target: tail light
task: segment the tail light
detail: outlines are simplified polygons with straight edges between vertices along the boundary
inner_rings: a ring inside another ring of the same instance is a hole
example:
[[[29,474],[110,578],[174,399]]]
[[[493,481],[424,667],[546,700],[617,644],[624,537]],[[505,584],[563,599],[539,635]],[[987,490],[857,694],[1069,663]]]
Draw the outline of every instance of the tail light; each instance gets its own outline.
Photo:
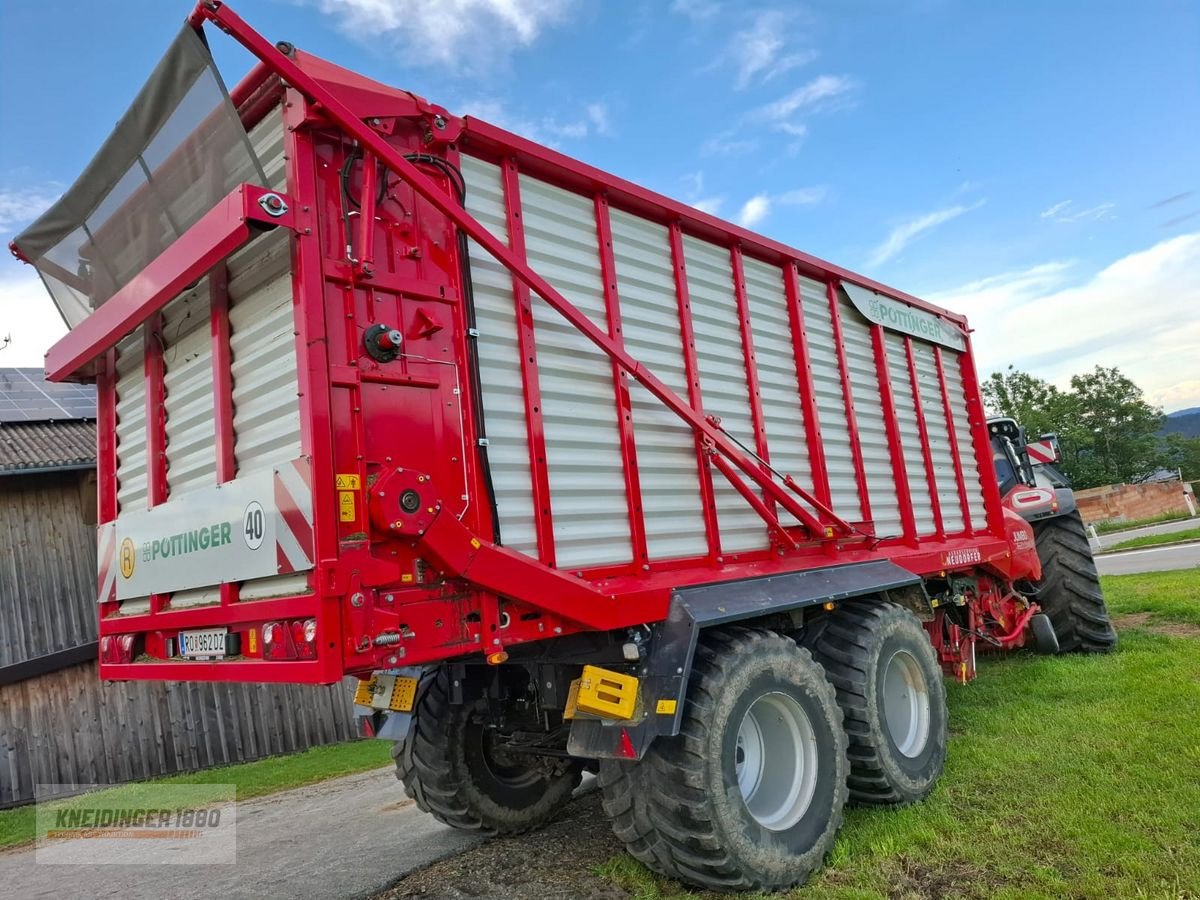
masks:
[[[317,624],[315,619],[265,623],[262,627],[262,657],[268,660],[315,659],[317,655],[316,642]]]
[[[132,662],[132,655],[135,635],[130,634],[110,635],[104,636],[100,639],[99,654],[100,661],[107,664],[123,664]]]

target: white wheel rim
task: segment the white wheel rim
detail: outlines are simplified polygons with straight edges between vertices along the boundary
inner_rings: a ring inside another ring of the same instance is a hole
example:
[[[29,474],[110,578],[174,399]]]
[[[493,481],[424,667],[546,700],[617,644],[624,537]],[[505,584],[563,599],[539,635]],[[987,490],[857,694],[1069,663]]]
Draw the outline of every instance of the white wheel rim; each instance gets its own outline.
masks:
[[[906,650],[898,650],[889,658],[884,671],[882,699],[884,721],[890,737],[901,754],[910,758],[918,756],[927,745],[930,732],[930,691],[923,672],[914,656]]]
[[[818,773],[816,736],[809,718],[796,700],[786,694],[775,692],[762,695],[750,705],[738,729],[736,745],[735,772],[741,795],[750,814],[759,825],[773,831],[784,831],[797,823],[807,811],[815,791]]]

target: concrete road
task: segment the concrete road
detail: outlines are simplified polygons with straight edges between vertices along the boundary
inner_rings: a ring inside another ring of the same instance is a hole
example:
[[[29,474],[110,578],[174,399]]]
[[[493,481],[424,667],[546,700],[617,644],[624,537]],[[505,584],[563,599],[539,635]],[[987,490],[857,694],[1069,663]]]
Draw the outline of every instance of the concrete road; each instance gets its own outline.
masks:
[[[1200,542],[1171,546],[1146,548],[1099,555],[1095,557],[1098,570],[1101,575],[1125,574],[1186,569],[1200,567]],[[1196,574],[1200,579],[1200,569]]]
[[[1100,548],[1104,549],[1120,542],[1148,535],[1165,534],[1200,527],[1200,517],[1195,517],[1109,534],[1099,535]]]
[[[32,848],[0,853],[0,895],[26,900],[83,896],[126,900],[272,898],[354,898],[374,895],[407,873],[475,845],[481,838],[442,826],[407,800],[390,767],[237,804],[237,863],[230,865],[36,865]]]

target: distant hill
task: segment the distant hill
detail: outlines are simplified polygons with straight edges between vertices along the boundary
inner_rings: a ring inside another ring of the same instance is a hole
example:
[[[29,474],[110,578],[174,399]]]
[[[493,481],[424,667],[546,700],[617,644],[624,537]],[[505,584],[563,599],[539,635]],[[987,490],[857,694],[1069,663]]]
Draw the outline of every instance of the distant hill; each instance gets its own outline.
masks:
[[[1178,433],[1188,437],[1200,437],[1200,406],[1169,413],[1160,431],[1161,434]]]

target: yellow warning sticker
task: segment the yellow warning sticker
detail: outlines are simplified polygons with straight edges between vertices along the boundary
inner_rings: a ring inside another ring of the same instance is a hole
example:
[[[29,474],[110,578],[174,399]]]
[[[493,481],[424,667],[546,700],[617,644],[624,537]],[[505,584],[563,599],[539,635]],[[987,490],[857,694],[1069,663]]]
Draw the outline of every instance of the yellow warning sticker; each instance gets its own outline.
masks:
[[[247,631],[248,645],[248,653],[252,656],[257,654],[257,640],[258,632],[257,628],[253,627]]]
[[[342,522],[353,522],[356,518],[356,495],[354,491],[350,490],[339,491],[339,520]]]
[[[335,478],[337,490],[357,490],[361,488],[360,477],[356,474],[337,474]]]
[[[656,705],[656,714],[670,715],[676,713],[677,703],[676,699],[659,699]]]

